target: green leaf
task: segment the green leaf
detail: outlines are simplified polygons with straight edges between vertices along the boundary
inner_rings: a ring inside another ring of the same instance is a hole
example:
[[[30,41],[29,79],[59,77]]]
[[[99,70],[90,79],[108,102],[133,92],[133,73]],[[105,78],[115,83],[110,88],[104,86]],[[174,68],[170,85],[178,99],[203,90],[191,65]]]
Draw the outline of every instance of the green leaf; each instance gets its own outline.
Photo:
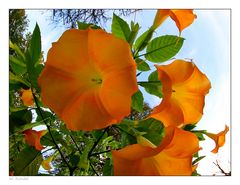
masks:
[[[201,160],[207,156],[201,156],[199,157],[192,162],[192,165],[194,165]]]
[[[136,129],[143,133],[147,133],[142,135],[142,136],[146,138],[155,145],[158,146],[161,142],[165,135],[165,130],[163,125],[162,122],[159,121],[153,118],[148,118],[150,119],[143,120],[138,122],[138,124],[136,124]]]
[[[195,131],[197,132],[192,132],[198,137],[199,141],[201,141],[205,140],[203,133],[199,132]]]
[[[13,126],[19,127],[26,124],[31,123],[32,119],[32,112],[29,110],[26,109],[18,111],[14,112],[11,112],[10,115],[10,124],[15,125]]]
[[[138,23],[134,24],[133,20],[132,22],[131,20],[131,30],[128,40],[128,44],[129,42],[130,46],[132,46],[135,40],[140,28]]]
[[[149,65],[145,62],[146,61],[139,58],[138,58],[135,60],[137,65],[137,69],[140,71],[149,71],[150,69]]]
[[[118,16],[114,14],[113,13],[112,27],[111,25],[112,32],[115,36],[126,41],[128,41],[130,34],[130,29],[127,23],[123,19]]]
[[[179,37],[171,35],[164,35],[166,36],[161,36],[154,39],[149,43],[146,50],[147,54],[145,54],[146,59],[152,62],[163,62],[168,60],[173,57],[178,53],[182,46],[184,41],[184,38]]]
[[[189,131],[193,130],[196,126],[197,125],[192,124],[188,124],[183,127],[184,130]]]
[[[69,161],[72,166],[77,166],[80,160],[80,156],[77,154],[73,154],[71,155],[70,156],[70,160]]]
[[[20,77],[15,75],[11,72],[9,72],[9,83],[12,84],[16,84],[21,83],[27,86],[28,87],[32,86],[30,84],[30,83]]]
[[[86,170],[89,168],[89,163],[88,156],[91,149],[94,143],[93,140],[90,139],[86,141],[86,145],[84,149],[80,158],[79,164],[80,168],[82,168]]]
[[[35,148],[33,147],[28,147],[23,150],[22,150],[18,156],[18,157],[14,163],[14,175],[19,176],[34,176],[38,174],[38,171],[42,161],[43,161],[43,159],[40,151],[35,150]]]
[[[39,27],[37,23],[36,24],[36,25],[33,32],[32,37],[30,41],[29,51],[31,58],[31,64],[35,65],[39,60],[41,53],[41,36]]]
[[[134,55],[136,55],[138,52],[143,50],[148,44],[152,37],[153,33],[153,31],[152,30],[148,30],[146,31],[140,36],[138,38],[135,43],[134,47],[135,51]]]
[[[25,61],[25,55],[24,54],[19,47],[15,44],[13,44],[10,40],[9,44],[10,48],[14,50],[21,58],[21,60]]]
[[[145,88],[145,89],[148,93],[156,96],[160,98],[164,97],[163,96],[162,91],[162,84],[158,79],[158,74],[157,70],[153,72],[149,75],[148,80],[148,82],[139,82],[139,86],[140,85]]]
[[[41,121],[37,122],[26,124],[22,126],[16,131],[21,132],[22,132],[26,130],[30,129],[37,126],[44,125],[46,125],[42,122],[44,121]]]
[[[10,56],[9,58],[10,62],[11,69],[12,69],[14,73],[18,75],[22,75],[22,74],[26,73],[27,70],[26,65],[19,57]]]
[[[40,30],[38,25],[37,23],[33,32],[32,37],[30,41],[30,45],[26,54],[26,59],[27,69],[30,81],[32,86],[36,88],[37,91],[39,91],[39,89],[37,81],[38,77],[40,74],[44,66],[42,65],[44,64],[39,64],[39,62],[41,55],[41,39]]]
[[[102,28],[98,26],[91,23],[86,23],[77,21],[78,29],[81,30],[85,30],[89,28],[96,29],[100,29]]]
[[[139,90],[137,92],[132,95],[132,108],[137,111],[140,112],[144,111],[143,110],[143,104],[144,104],[143,102],[144,100],[142,92]]]
[[[106,176],[113,176],[113,166],[110,159],[107,159],[104,165],[103,170],[103,175]]]

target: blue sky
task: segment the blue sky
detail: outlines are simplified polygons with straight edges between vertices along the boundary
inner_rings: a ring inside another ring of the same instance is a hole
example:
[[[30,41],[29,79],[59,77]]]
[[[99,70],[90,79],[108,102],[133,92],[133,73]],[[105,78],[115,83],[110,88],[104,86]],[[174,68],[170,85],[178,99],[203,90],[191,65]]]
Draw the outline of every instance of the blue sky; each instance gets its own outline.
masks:
[[[204,116],[198,124],[198,129],[205,129],[211,132],[216,133],[224,129],[225,124],[230,125],[230,10],[195,10],[197,18],[192,25],[183,31],[181,36],[186,39],[182,48],[175,58],[183,59],[188,58],[193,59],[194,62],[202,72],[206,74],[211,82],[212,87],[209,93],[206,97],[205,101]],[[46,16],[39,11],[35,10],[27,10],[28,17],[30,21],[29,26],[29,31],[33,30],[37,21],[41,29],[42,43],[42,48],[46,57],[48,49],[51,47],[51,43],[57,41],[66,28],[63,26],[58,26],[57,28],[48,21],[50,14]],[[230,160],[230,133],[228,133],[225,146],[219,150],[219,154],[213,154],[210,152],[214,147],[213,141],[208,139],[202,143],[201,142],[203,149],[201,153],[208,156],[200,162],[198,170],[202,175],[210,175],[218,171],[213,163],[217,158],[223,166],[224,169],[229,170]],[[140,23],[141,27],[141,32],[143,32],[150,27],[154,18],[156,10],[146,10],[136,14],[135,21]],[[157,29],[154,36],[158,36],[167,34],[178,35],[178,30],[173,21],[170,18],[162,24],[162,26]],[[144,94],[145,101],[149,103],[152,106],[159,104],[160,100],[156,97]],[[127,22],[134,20],[134,14],[128,18],[124,17]],[[106,26],[106,30],[110,32],[110,21]],[[148,75],[141,75],[141,80],[146,80]],[[155,70],[152,63],[150,65],[153,71]]]

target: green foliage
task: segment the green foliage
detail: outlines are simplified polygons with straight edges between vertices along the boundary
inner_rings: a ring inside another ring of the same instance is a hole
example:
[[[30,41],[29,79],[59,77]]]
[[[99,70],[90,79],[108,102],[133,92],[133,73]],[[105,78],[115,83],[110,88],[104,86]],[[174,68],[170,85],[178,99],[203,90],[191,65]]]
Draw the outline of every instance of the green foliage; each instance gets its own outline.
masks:
[[[162,98],[163,94],[162,93],[162,84],[158,79],[158,74],[157,70],[153,72],[149,75],[148,80],[148,82],[139,82],[139,86],[140,85],[145,88],[145,89],[148,93],[156,96],[160,98]]]
[[[27,39],[24,34],[26,32],[28,25],[28,21],[27,17],[25,13],[25,10],[21,9],[10,9],[9,12],[9,34],[10,40],[20,47],[21,48],[22,48],[26,47],[27,41]],[[10,49],[10,54],[14,54],[14,51]]]
[[[158,146],[161,142],[165,134],[164,130],[164,126],[163,125],[160,121],[156,120],[153,118],[148,118],[150,119],[143,120],[138,123],[136,127],[136,129],[145,134],[141,135],[146,138],[150,141],[155,145]]]
[[[86,23],[77,21],[78,29],[81,30],[85,30],[89,28],[96,29],[100,29],[102,28],[98,26],[91,23]]]
[[[143,100],[143,95],[141,91],[139,89],[134,95],[133,93],[132,100],[132,108],[137,111],[140,112],[144,111],[143,110],[143,102],[144,98]]]
[[[132,46],[134,42],[139,31],[140,27],[138,23],[134,24],[133,20],[132,22],[131,20],[131,30],[130,34],[128,38],[128,42],[130,45],[131,46]]]
[[[38,25],[37,23],[33,32],[32,37],[30,41],[30,45],[26,54],[26,61],[29,80],[31,82],[32,88],[33,86],[36,90],[40,90],[39,89],[37,81],[38,77],[40,74],[44,66],[43,65],[38,62],[40,62],[41,54],[41,37],[40,30]]]
[[[139,37],[137,39],[134,46],[135,51],[134,55],[135,57],[138,53],[138,52],[143,50],[148,44],[152,37],[153,33],[153,31],[152,30],[148,30],[146,31]]]
[[[130,29],[127,23],[121,18],[115,14],[113,14],[112,24],[111,29],[112,29],[112,33],[117,37],[126,41],[128,41],[129,37],[131,33]]]
[[[171,35],[164,35],[166,36],[161,36],[154,39],[148,44],[147,49],[147,54],[145,54],[146,59],[152,62],[163,62],[168,60],[173,57],[178,53],[181,48],[183,44],[184,39],[183,38]]]
[[[14,167],[15,171],[14,170],[14,175],[19,176],[34,176],[38,174],[38,171],[40,166],[43,159],[42,158],[41,152],[34,149],[36,148],[32,147],[27,147],[22,151],[21,151],[18,157],[14,163]]]
[[[196,164],[201,160],[207,156],[199,156],[201,157],[197,157],[192,163],[192,165],[195,165]]]
[[[113,176],[114,175],[113,172],[113,165],[110,159],[107,159],[104,165],[103,170],[103,175],[106,176]]]
[[[149,65],[146,63],[146,61],[139,58],[138,58],[135,60],[137,65],[137,69],[140,71],[149,71],[150,69]]]

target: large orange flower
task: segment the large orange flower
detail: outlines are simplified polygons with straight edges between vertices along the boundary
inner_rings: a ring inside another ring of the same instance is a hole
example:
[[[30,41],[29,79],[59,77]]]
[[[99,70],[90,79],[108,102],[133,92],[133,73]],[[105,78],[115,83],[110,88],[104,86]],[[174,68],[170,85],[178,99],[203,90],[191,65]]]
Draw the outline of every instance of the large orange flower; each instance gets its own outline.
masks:
[[[192,158],[195,153],[199,150],[199,142],[196,136],[190,132],[180,129],[176,127],[167,127],[166,130],[166,134],[165,138],[157,148],[147,147],[145,141],[144,146],[140,144],[136,144],[130,145],[120,150],[116,151],[112,151],[114,166],[114,175],[127,176],[138,176],[143,175],[147,176],[160,175],[191,175],[193,171],[192,162]]]
[[[131,95],[137,91],[136,68],[128,43],[100,29],[96,30],[90,29],[82,30],[71,29],[63,33],[63,34],[56,44],[55,42],[49,51],[45,67],[38,81],[41,88],[41,96],[44,103],[56,112],[61,119],[64,120],[68,128],[72,130],[90,130],[103,128],[119,121],[130,113],[131,103]]]
[[[30,129],[26,130],[22,133],[25,135],[25,138],[26,142],[31,146],[33,146],[37,149],[35,150],[42,150],[44,148],[41,144],[40,141],[41,137],[47,133],[47,130],[39,131],[37,131]]]
[[[154,20],[154,22],[152,26],[152,29],[155,29],[161,25],[165,20],[166,19],[170,16],[172,20],[174,20],[178,28],[180,33],[187,27],[192,24],[192,23],[196,17],[196,16],[193,12],[193,10],[189,9],[175,9],[177,10],[171,9],[173,10],[167,9],[160,9],[162,10],[158,10]]]
[[[206,133],[207,136],[214,140],[216,145],[215,148],[210,152],[217,153],[218,153],[219,148],[223,146],[225,143],[225,136],[229,130],[229,128],[226,124],[225,126],[225,130],[220,132],[217,134],[210,133]]]
[[[190,124],[198,122],[201,118],[203,113],[204,103],[205,96],[208,92],[211,87],[210,81],[208,79],[197,67],[194,63],[181,60],[176,60],[168,65],[155,66],[157,67],[159,79],[162,83],[163,87],[163,99],[159,106],[155,107],[151,115],[150,116],[163,122],[165,126],[173,125],[178,126],[182,124]]]

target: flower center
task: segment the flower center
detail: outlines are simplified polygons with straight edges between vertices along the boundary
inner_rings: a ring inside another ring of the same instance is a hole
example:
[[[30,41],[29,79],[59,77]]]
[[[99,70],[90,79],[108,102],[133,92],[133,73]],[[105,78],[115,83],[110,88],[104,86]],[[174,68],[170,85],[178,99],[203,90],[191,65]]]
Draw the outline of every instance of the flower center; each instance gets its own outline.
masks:
[[[102,79],[100,78],[92,78],[91,81],[97,84],[102,84]]]

